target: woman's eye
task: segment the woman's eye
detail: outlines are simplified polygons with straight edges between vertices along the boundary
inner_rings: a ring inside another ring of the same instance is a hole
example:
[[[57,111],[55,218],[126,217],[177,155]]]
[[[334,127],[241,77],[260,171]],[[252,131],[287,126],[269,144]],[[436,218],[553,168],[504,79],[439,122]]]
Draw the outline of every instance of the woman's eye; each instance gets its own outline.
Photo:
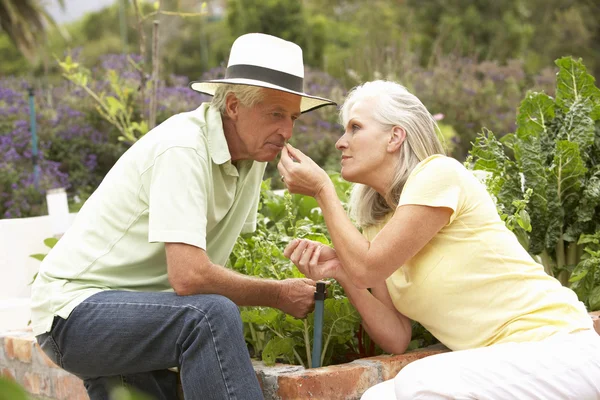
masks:
[[[351,127],[352,132],[354,132],[360,129],[361,128],[357,125],[355,124],[354,123]]]

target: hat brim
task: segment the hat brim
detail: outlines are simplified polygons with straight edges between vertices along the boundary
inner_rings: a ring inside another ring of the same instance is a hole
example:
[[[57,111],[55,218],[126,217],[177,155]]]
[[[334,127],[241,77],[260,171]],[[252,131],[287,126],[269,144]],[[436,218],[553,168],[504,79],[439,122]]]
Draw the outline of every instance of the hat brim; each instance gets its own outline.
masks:
[[[188,85],[191,89],[201,93],[213,96],[218,88],[221,84],[235,84],[260,87],[283,91],[289,93],[298,95],[302,97],[300,108],[302,114],[329,105],[337,105],[337,103],[329,99],[316,96],[309,95],[305,93],[293,91],[283,87],[266,82],[249,79],[237,78],[232,79],[227,79],[203,81],[193,81]]]

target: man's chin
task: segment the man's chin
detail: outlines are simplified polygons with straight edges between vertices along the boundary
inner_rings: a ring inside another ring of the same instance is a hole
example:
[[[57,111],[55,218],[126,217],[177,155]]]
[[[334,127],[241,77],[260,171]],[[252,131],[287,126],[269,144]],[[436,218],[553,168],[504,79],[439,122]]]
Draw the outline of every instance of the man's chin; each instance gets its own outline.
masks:
[[[256,157],[254,160],[260,162],[270,162],[276,160],[277,156],[280,154],[280,150],[276,152],[267,154],[262,154]]]

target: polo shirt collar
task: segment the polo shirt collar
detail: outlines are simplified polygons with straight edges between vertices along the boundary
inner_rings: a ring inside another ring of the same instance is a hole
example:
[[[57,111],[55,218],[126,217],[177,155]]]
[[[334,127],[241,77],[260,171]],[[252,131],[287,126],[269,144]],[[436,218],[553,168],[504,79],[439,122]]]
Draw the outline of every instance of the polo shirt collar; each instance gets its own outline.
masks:
[[[207,107],[205,116],[206,120],[209,151],[212,161],[219,166],[231,160],[231,155],[229,151],[227,142],[224,134],[222,118],[219,111],[211,107],[209,103],[207,103],[203,106]]]

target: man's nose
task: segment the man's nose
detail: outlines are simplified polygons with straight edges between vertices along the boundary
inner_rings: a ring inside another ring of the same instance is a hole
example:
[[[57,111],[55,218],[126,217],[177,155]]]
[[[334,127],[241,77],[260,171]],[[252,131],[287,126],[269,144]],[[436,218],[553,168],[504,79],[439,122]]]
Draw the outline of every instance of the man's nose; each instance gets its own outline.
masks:
[[[292,137],[293,131],[294,122],[290,119],[291,120],[286,121],[280,130],[281,135],[284,137],[286,141],[290,139]]]

